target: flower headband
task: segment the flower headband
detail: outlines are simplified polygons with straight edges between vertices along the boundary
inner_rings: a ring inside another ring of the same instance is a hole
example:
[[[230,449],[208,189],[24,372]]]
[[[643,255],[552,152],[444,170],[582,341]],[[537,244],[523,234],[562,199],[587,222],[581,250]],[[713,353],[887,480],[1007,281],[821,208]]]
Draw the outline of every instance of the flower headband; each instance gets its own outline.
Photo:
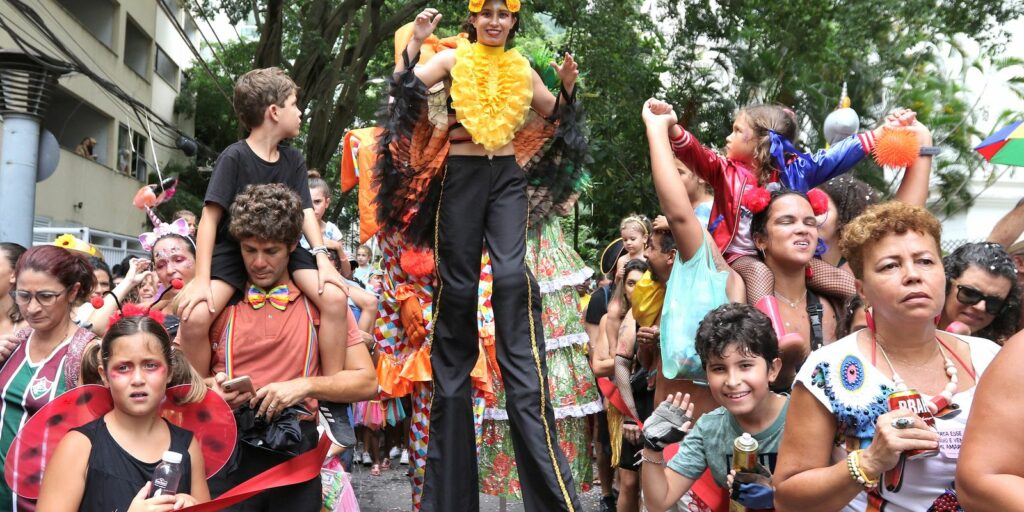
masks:
[[[144,250],[151,251],[156,242],[161,238],[168,235],[178,235],[192,241],[189,236],[190,230],[185,219],[179,218],[171,223],[162,223],[155,226],[154,231],[142,233],[138,238]]]
[[[482,9],[486,1],[487,0],[469,0],[469,11],[473,13],[479,13]],[[509,11],[515,13],[519,11],[521,6],[520,0],[504,0]]]

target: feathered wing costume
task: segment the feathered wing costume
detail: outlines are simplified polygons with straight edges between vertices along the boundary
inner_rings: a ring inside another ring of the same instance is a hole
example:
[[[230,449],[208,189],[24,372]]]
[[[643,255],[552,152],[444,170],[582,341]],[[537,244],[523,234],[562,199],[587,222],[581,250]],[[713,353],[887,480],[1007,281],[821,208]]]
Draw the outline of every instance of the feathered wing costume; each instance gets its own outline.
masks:
[[[383,255],[384,282],[378,318],[373,335],[382,350],[377,369],[383,396],[412,396],[410,443],[414,507],[419,508],[425,471],[429,423],[431,388],[430,349],[433,327],[432,301],[435,272],[430,246],[434,238],[434,218],[440,193],[439,173],[446,164],[449,146],[448,86],[442,83],[429,91],[412,71],[415,62],[406,64],[407,70],[390,80],[391,100],[381,127],[352,131],[345,135],[341,181],[349,187],[359,184],[360,228],[362,242],[375,236]],[[512,141],[518,162],[528,174],[530,224],[538,227],[557,210],[567,213],[588,179],[583,167],[587,158],[582,109],[574,102],[560,105],[552,118],[546,119],[531,110]],[[496,387],[499,374],[496,362],[490,300],[491,273],[486,249],[482,257],[479,300],[480,356],[473,371],[475,433],[480,441],[485,408],[497,406]],[[422,46],[419,59],[425,61],[441,50],[458,47],[461,36],[441,40],[432,35]],[[395,35],[396,59],[400,59],[411,35],[411,24],[400,29]]]

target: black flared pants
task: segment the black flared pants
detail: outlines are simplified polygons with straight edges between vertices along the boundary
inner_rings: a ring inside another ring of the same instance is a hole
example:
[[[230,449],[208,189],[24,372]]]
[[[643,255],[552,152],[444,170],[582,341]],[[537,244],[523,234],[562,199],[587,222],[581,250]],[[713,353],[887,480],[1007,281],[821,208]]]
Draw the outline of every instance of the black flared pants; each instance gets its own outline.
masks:
[[[431,350],[433,386],[426,471],[422,508],[424,512],[474,512],[479,510],[478,468],[472,412],[471,372],[479,355],[477,313],[478,288],[483,242],[488,247],[493,271],[492,304],[495,318],[497,358],[503,378],[512,439],[526,511],[581,511],[567,460],[560,449],[548,389],[544,338],[541,323],[541,298],[537,282],[525,263],[527,220],[526,177],[513,156],[485,157],[451,156],[443,173],[434,247],[439,281],[434,298],[434,338]]]

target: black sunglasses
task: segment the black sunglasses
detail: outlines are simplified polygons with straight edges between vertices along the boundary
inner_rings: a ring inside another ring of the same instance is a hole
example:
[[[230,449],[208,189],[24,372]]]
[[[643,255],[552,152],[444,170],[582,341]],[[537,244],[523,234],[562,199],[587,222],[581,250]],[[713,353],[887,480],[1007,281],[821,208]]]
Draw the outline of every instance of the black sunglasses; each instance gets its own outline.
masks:
[[[1003,311],[1005,304],[1005,298],[985,295],[980,291],[974,288],[964,285],[957,285],[957,300],[963,304],[968,306],[972,306],[983,300],[985,301],[985,311],[992,315],[996,315]]]

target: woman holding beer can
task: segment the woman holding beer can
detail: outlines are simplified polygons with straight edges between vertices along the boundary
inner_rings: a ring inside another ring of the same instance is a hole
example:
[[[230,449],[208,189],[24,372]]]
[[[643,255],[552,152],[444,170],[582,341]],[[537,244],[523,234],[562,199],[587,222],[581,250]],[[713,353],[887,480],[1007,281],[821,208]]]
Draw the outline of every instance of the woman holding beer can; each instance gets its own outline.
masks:
[[[845,227],[840,245],[856,277],[858,293],[869,308],[868,326],[811,354],[797,376],[775,473],[776,505],[779,510],[913,511],[956,510],[957,500],[953,486],[959,450],[978,376],[986,368],[1000,347],[987,340],[941,332],[936,327],[936,318],[942,311],[946,296],[940,245],[940,223],[926,209],[897,202],[875,205]]]

